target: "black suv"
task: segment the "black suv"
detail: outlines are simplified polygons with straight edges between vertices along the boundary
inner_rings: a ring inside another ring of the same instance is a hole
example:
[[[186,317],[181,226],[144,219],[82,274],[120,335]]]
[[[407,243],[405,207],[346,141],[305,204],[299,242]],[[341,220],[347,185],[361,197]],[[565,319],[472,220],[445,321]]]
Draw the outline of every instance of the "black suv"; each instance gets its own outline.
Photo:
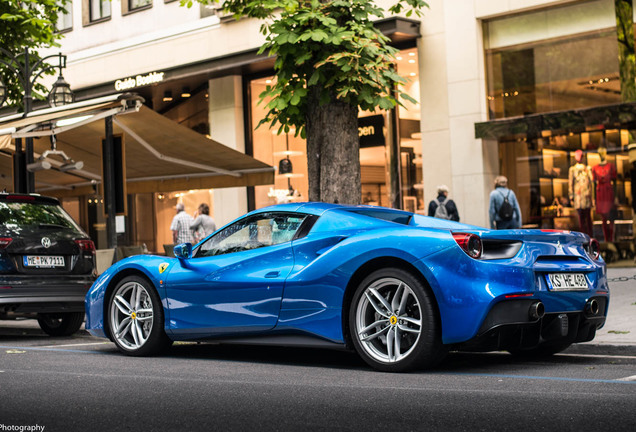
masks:
[[[84,297],[95,278],[95,246],[88,236],[62,208],[58,200],[33,194],[14,194],[0,193],[0,319],[14,319],[19,317],[36,318],[43,331],[53,336],[68,336],[78,331],[84,321]]]

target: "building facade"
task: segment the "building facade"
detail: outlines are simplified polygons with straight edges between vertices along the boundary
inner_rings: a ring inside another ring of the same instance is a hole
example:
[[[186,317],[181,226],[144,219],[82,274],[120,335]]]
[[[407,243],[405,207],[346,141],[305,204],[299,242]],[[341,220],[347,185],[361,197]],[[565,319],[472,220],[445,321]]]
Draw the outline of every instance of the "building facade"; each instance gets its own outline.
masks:
[[[576,163],[576,150],[582,150],[584,164],[594,167],[601,162],[598,148],[607,148],[606,161],[615,166],[616,174],[610,185],[614,194],[614,241],[633,239],[632,194],[627,147],[632,141],[630,104],[621,104],[614,4],[613,0],[450,0],[431,0],[421,19],[391,17],[377,24],[400,51],[397,61],[398,72],[409,81],[404,90],[420,102],[389,112],[360,113],[362,193],[364,203],[387,205],[391,178],[384,147],[398,141],[401,207],[426,214],[429,201],[436,197],[437,185],[447,184],[464,223],[489,226],[488,203],[495,176],[506,174],[520,201],[525,227],[580,229],[579,219],[570,199],[569,168]],[[277,135],[258,124],[263,114],[263,105],[258,103],[258,95],[273,77],[273,59],[255,53],[264,40],[257,21],[248,19],[235,20],[214,9],[196,5],[189,10],[170,0],[73,0],[70,12],[61,22],[61,50],[68,58],[64,75],[80,100],[129,91],[143,96],[147,107],[176,122],[277,168],[274,184],[243,188],[161,190],[129,197],[129,232],[125,241],[131,244],[145,243],[152,251],[169,242],[169,225],[176,201],[183,201],[191,214],[202,201],[208,203],[219,226],[250,210],[278,202],[307,200],[306,154],[304,141],[291,135]],[[66,193],[63,200],[68,209],[86,207],[86,197],[73,197]],[[617,121],[610,121],[594,113],[605,106],[615,106]],[[603,241],[602,218],[592,209],[595,235]],[[592,113],[581,123],[566,120],[581,111]],[[376,3],[386,6],[392,2],[381,0]]]

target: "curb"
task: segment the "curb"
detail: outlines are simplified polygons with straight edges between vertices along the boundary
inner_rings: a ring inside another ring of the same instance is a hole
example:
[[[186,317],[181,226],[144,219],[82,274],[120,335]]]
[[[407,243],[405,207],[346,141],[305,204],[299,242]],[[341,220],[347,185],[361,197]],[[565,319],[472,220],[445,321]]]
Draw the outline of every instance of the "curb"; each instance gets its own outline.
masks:
[[[619,345],[615,344],[598,344],[577,343],[579,344],[574,344],[562,352],[565,354],[581,354],[604,355],[613,355],[636,356],[636,344],[628,344],[624,343]]]

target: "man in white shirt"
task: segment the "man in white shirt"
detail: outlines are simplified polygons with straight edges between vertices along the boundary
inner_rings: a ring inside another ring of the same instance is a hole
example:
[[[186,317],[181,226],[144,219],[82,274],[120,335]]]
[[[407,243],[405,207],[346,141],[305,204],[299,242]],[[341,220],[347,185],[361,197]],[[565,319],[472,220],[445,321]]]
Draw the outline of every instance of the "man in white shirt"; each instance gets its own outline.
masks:
[[[179,244],[188,242],[193,243],[194,239],[190,227],[193,222],[193,218],[184,211],[185,207],[183,203],[177,203],[176,208],[177,214],[173,218],[170,229],[172,230],[174,244]]]

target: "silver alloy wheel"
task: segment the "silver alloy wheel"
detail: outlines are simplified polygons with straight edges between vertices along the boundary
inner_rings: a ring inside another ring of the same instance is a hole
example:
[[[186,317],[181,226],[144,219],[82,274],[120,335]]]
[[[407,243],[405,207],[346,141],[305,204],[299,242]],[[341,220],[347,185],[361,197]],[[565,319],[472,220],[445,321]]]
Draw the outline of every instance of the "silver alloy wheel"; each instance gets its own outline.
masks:
[[[358,303],[356,311],[355,330],[361,345],[367,354],[377,361],[384,363],[395,363],[405,358],[414,350],[420,337],[422,328],[422,309],[412,288],[398,278],[386,277],[375,281],[365,289]]]
[[[137,282],[131,281],[120,286],[113,296],[111,301],[110,310],[110,320],[111,332],[113,336],[122,347],[131,350],[136,350],[142,347],[148,339],[152,330],[153,322],[153,309],[152,300],[148,292],[144,286]]]

